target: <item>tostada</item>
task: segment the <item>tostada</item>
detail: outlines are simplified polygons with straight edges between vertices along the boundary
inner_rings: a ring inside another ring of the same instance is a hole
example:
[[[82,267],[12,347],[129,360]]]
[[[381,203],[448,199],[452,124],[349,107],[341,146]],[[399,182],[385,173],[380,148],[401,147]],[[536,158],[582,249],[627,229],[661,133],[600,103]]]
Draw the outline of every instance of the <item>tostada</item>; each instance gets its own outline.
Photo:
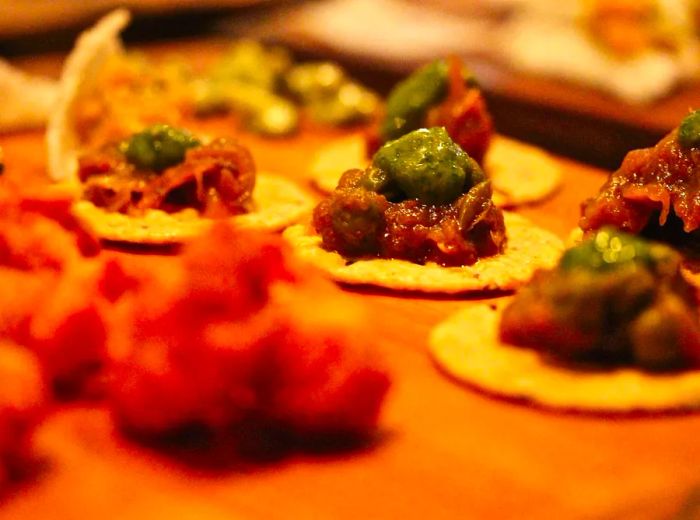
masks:
[[[493,204],[491,183],[477,162],[452,140],[444,127],[434,127],[429,129],[418,129],[382,146],[366,170],[350,170],[343,174],[337,188],[314,209],[312,224],[289,227],[284,236],[293,243],[301,256],[323,269],[338,281],[353,284],[369,284],[395,289],[449,293],[485,290],[511,290],[527,281],[537,269],[554,265],[564,247],[559,239],[517,215],[504,212]]]
[[[521,400],[551,408],[593,412],[620,413],[700,408],[700,325],[694,288],[681,276],[681,256],[669,247],[609,228],[603,228],[580,244],[566,251],[555,270],[539,272],[506,306],[475,304],[453,315],[434,329],[429,339],[431,353],[438,365],[451,376],[476,388],[505,398]]]
[[[60,83],[58,101],[47,128],[49,172],[53,180],[74,183],[79,199],[74,208],[76,216],[101,239],[125,242],[158,244],[177,243],[200,233],[216,219],[230,218],[241,226],[278,231],[298,219],[311,207],[310,198],[291,181],[264,173],[257,173],[250,152],[235,141],[197,137],[180,127],[184,113],[182,107],[190,95],[169,69],[149,68],[124,57],[119,34],[129,21],[129,13],[123,9],[109,14],[81,36],[65,64]]]

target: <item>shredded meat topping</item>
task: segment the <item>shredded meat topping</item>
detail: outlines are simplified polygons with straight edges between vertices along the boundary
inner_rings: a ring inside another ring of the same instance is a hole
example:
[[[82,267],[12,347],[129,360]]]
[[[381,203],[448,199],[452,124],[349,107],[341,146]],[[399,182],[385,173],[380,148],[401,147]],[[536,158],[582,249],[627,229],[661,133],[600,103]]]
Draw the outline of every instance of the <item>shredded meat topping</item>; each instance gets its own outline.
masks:
[[[662,226],[679,220],[685,233],[693,232],[700,227],[700,178],[697,174],[700,167],[700,149],[682,147],[677,138],[677,131],[673,131],[652,148],[637,150],[628,153],[619,170],[612,174],[597,196],[585,201],[582,206],[581,228],[585,231],[594,230],[606,225],[612,225],[620,229],[634,233],[639,233],[649,226]]]
[[[84,185],[83,197],[106,210],[132,214],[141,214],[148,209],[159,209],[172,213],[187,208],[194,208],[206,216],[215,218],[244,213],[250,209],[251,197],[255,182],[255,166],[250,152],[240,144],[221,139],[210,144],[188,150],[183,162],[160,173],[139,170],[127,162],[115,148],[109,148],[83,157],[80,161],[80,178]]]

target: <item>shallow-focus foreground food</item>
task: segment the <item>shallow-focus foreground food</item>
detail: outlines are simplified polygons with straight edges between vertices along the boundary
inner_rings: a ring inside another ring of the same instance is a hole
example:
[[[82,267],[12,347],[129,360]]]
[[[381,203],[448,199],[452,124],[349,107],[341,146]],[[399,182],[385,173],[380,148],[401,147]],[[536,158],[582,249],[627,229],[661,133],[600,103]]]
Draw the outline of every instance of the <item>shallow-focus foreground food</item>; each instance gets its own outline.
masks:
[[[309,268],[296,263],[280,237],[237,230],[223,221],[186,247],[181,256],[146,257],[104,253],[92,259],[84,256],[95,252],[95,242],[81,246],[69,211],[71,198],[44,192],[26,194],[3,184],[0,241],[0,278],[3,288],[0,300],[0,370],[10,393],[0,401],[0,464],[13,453],[14,435],[23,438],[45,383],[57,398],[102,398],[122,427],[128,431],[157,436],[196,424],[223,433],[250,424],[289,431],[299,436],[337,433],[366,436],[376,428],[383,399],[389,385],[389,377],[379,361],[375,339],[362,308]],[[308,314],[308,309],[321,304],[324,314]]]
[[[84,254],[91,255],[97,251],[96,242],[87,234],[81,231],[70,213],[71,195],[57,190],[19,189],[4,182],[0,194],[0,274],[3,290],[0,295],[0,337],[26,347],[38,356],[44,374],[50,384],[61,392],[73,393],[82,391],[102,364],[104,353],[105,327],[96,288],[100,267],[98,262],[85,258]]]
[[[390,380],[377,360],[376,341],[356,327],[367,319],[357,304],[308,269],[293,262],[279,237],[247,234],[221,223],[187,247],[182,256],[159,265],[146,279],[136,270],[140,283],[117,304],[109,338],[110,361],[109,399],[118,423],[130,432],[149,436],[165,434],[193,425],[204,426],[216,432],[226,432],[247,423],[260,424],[304,434],[344,433],[366,435],[376,427],[381,404]],[[117,277],[115,284],[131,284],[134,279],[125,265],[126,276]],[[324,313],[310,313],[310,308],[324,308]]]
[[[697,174],[700,166],[700,111],[695,111],[686,116],[680,125],[653,147],[630,152],[616,172],[612,173],[597,195],[583,203],[580,226],[585,233],[609,225],[633,233],[643,233],[680,246],[692,246],[696,230],[700,227],[700,207],[698,200],[700,185]]]
[[[282,178],[265,174],[257,175],[253,159],[248,149],[233,140],[219,139],[205,143],[186,130],[159,124],[147,128],[130,136],[118,143],[109,143],[98,150],[80,155],[78,176],[82,187],[82,201],[75,204],[74,213],[101,238],[119,241],[156,244],[182,241],[200,233],[216,219],[231,218],[240,226],[266,230],[280,229],[295,221],[310,208],[310,199],[292,183]]]
[[[333,191],[343,170],[363,166],[384,143],[394,140],[420,128],[443,127],[453,141],[486,170],[495,191],[494,198],[499,206],[509,206],[537,201],[550,195],[560,184],[560,168],[543,152],[533,147],[493,135],[493,125],[481,92],[470,72],[466,70],[460,60],[454,58],[447,60],[438,60],[424,66],[396,85],[387,98],[384,115],[367,134],[364,144],[360,135],[342,138],[319,151],[312,166],[311,173],[313,182],[324,191]]]
[[[315,208],[313,218],[314,234],[297,225],[285,234],[297,247],[299,253],[331,273],[335,279],[351,283],[371,283],[395,288],[457,292],[464,290],[511,288],[529,278],[536,267],[553,265],[561,247],[558,239],[529,225],[524,219],[511,215],[504,219],[504,213],[494,205],[491,196],[491,184],[476,161],[467,155],[449,136],[443,127],[419,129],[386,144],[376,154],[367,170],[349,170],[343,176],[336,190]]]
[[[522,289],[501,312],[487,305],[475,305],[464,310],[437,327],[430,338],[432,354],[445,371],[468,384],[503,397],[522,399],[551,407],[597,411],[628,412],[638,410],[667,410],[700,407],[700,323],[695,301],[695,291],[680,273],[681,257],[670,248],[606,227],[564,254],[555,270],[538,273],[530,284]]]
[[[47,400],[53,388],[61,395],[83,392],[102,358],[104,334],[103,324],[91,291],[85,291],[85,281],[93,278],[95,264],[82,255],[96,252],[96,242],[87,235],[79,233],[69,211],[72,195],[59,190],[37,191],[32,188],[19,188],[4,180],[0,185],[0,320],[0,377],[2,381],[0,396],[0,494],[4,492],[4,485],[30,470],[34,456],[31,432],[44,415]]]

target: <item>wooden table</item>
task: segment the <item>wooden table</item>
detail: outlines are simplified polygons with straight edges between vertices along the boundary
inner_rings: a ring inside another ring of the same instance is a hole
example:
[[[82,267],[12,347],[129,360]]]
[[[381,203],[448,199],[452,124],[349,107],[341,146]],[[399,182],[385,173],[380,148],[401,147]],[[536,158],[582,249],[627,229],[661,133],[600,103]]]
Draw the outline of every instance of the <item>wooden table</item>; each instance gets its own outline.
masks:
[[[114,428],[105,409],[98,405],[67,405],[60,408],[38,429],[36,448],[48,464],[36,479],[12,491],[0,509],[0,519],[131,519],[164,518],[210,520],[241,518],[245,519],[542,518],[663,519],[689,510],[684,519],[700,512],[700,414],[620,419],[558,414],[496,400],[460,386],[440,373],[427,354],[426,342],[431,326],[474,299],[409,297],[380,291],[345,290],[383,320],[383,334],[375,339],[390,368],[394,382],[383,413],[381,441],[367,450],[332,454],[293,453],[270,463],[242,463],[214,471],[194,469],[159,451],[124,439]],[[546,203],[523,209],[522,213],[564,238],[577,221],[580,200],[594,193],[604,179],[604,173],[563,159],[565,187]],[[260,169],[271,170],[302,180],[312,150],[338,134],[311,132],[297,138],[271,141],[244,134],[241,139],[251,146]],[[40,178],[44,169],[43,142],[40,132],[0,136],[8,176]],[[231,126],[220,125],[219,130],[231,132]]]

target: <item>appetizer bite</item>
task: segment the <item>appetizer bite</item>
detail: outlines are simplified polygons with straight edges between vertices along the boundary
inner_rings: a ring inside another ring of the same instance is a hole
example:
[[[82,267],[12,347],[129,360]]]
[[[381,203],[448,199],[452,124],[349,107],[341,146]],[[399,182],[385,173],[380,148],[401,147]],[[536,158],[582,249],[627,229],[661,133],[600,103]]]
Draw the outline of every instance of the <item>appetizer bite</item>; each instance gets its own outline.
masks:
[[[492,182],[495,202],[502,206],[511,206],[540,200],[548,196],[559,186],[561,174],[558,166],[548,155],[533,147],[493,135],[493,125],[482,95],[471,73],[464,68],[460,60],[454,58],[449,60],[439,60],[425,65],[395,87],[387,98],[384,115],[363,139],[359,134],[338,140],[319,152],[314,161],[311,174],[313,182],[323,191],[329,192],[334,189],[343,170],[364,166],[381,145],[420,128],[444,127],[452,139],[471,157],[484,168]]]
[[[536,268],[553,265],[562,249],[561,242],[549,233],[534,227],[521,217],[503,213],[491,200],[491,184],[478,164],[453,141],[443,127],[416,130],[382,146],[366,170],[350,170],[343,174],[337,189],[317,206],[313,214],[313,228],[300,225],[288,229],[285,234],[302,256],[324,269],[336,280],[356,284],[372,284],[397,289],[444,292],[458,292],[472,290],[511,289],[529,279]]]
[[[582,217],[579,224],[585,234],[609,225],[631,233],[641,233],[683,247],[693,247],[697,230],[700,225],[700,206],[697,201],[700,188],[697,173],[700,166],[700,111],[694,111],[684,118],[679,127],[671,132],[653,147],[630,152],[625,158],[620,168],[612,174],[596,196],[585,201],[582,206]]]
[[[372,155],[383,144],[418,129],[428,127],[445,127],[451,138],[469,155],[481,164],[490,143],[493,127],[490,115],[487,111],[484,99],[471,73],[463,67],[462,63],[457,57],[449,60],[438,60],[426,65],[395,86],[387,98],[384,116],[374,134],[369,136],[367,144],[368,155]]]
[[[172,69],[153,67],[125,58],[118,35],[130,18],[127,11],[119,10],[108,15],[81,37],[65,65],[60,84],[59,101],[50,121],[47,136],[50,176],[57,181],[78,182],[82,200],[74,206],[79,219],[102,239],[125,242],[160,244],[180,242],[200,233],[216,219],[231,218],[242,226],[278,230],[296,220],[310,208],[310,198],[290,181],[263,173],[257,175],[249,152],[237,142],[193,137],[188,131],[174,125],[183,121],[192,93]]]
[[[110,331],[109,405],[119,426],[131,433],[149,437],[166,435],[191,426],[200,426],[218,435],[229,435],[236,429],[255,425],[284,430],[300,436],[338,433],[363,436],[373,433],[377,425],[381,404],[390,383],[386,371],[377,360],[371,333],[363,334],[358,324],[366,324],[366,316],[357,303],[305,266],[296,263],[278,236],[238,231],[222,222],[184,248],[183,254],[174,258],[163,258],[150,277],[125,265],[126,274],[115,281],[126,286],[125,294],[116,305]],[[323,313],[309,312],[321,305]]]
[[[681,257],[670,248],[609,228],[603,228],[578,246],[567,250],[555,270],[539,272],[500,312],[495,305],[476,304],[454,315],[434,329],[430,339],[431,353],[440,367],[459,380],[493,394],[555,408],[602,412],[659,411],[700,407],[700,325],[695,298],[695,290],[682,276],[680,270]]]
[[[8,391],[0,401],[0,482],[5,458],[14,453],[15,436],[23,438],[36,395],[46,386],[58,398],[103,398],[124,430],[150,436],[165,435],[193,423],[224,435],[233,428],[257,425],[285,431],[299,436],[337,434],[362,437],[373,434],[390,380],[375,351],[374,335],[362,307],[313,270],[297,262],[280,236],[241,230],[222,220],[189,244],[176,256],[132,256],[117,254],[86,258],[83,253],[95,253],[94,247],[81,249],[67,194],[45,187],[48,192],[24,193],[4,183],[0,187],[0,279],[0,370]],[[326,311],[321,315],[308,312],[320,302]],[[358,323],[367,328],[367,334],[358,333]],[[24,376],[14,381],[14,368]],[[12,422],[5,433],[5,417]]]
[[[205,144],[186,130],[165,125],[153,125],[117,144],[109,144],[94,152],[87,152],[79,158],[79,177],[83,199],[74,205],[74,214],[100,238],[115,241],[160,244],[176,242],[198,235],[216,219],[232,219],[238,226],[266,230],[278,230],[299,219],[311,207],[311,199],[290,181],[266,174],[257,175],[252,155],[244,146],[232,140],[218,139]]]

